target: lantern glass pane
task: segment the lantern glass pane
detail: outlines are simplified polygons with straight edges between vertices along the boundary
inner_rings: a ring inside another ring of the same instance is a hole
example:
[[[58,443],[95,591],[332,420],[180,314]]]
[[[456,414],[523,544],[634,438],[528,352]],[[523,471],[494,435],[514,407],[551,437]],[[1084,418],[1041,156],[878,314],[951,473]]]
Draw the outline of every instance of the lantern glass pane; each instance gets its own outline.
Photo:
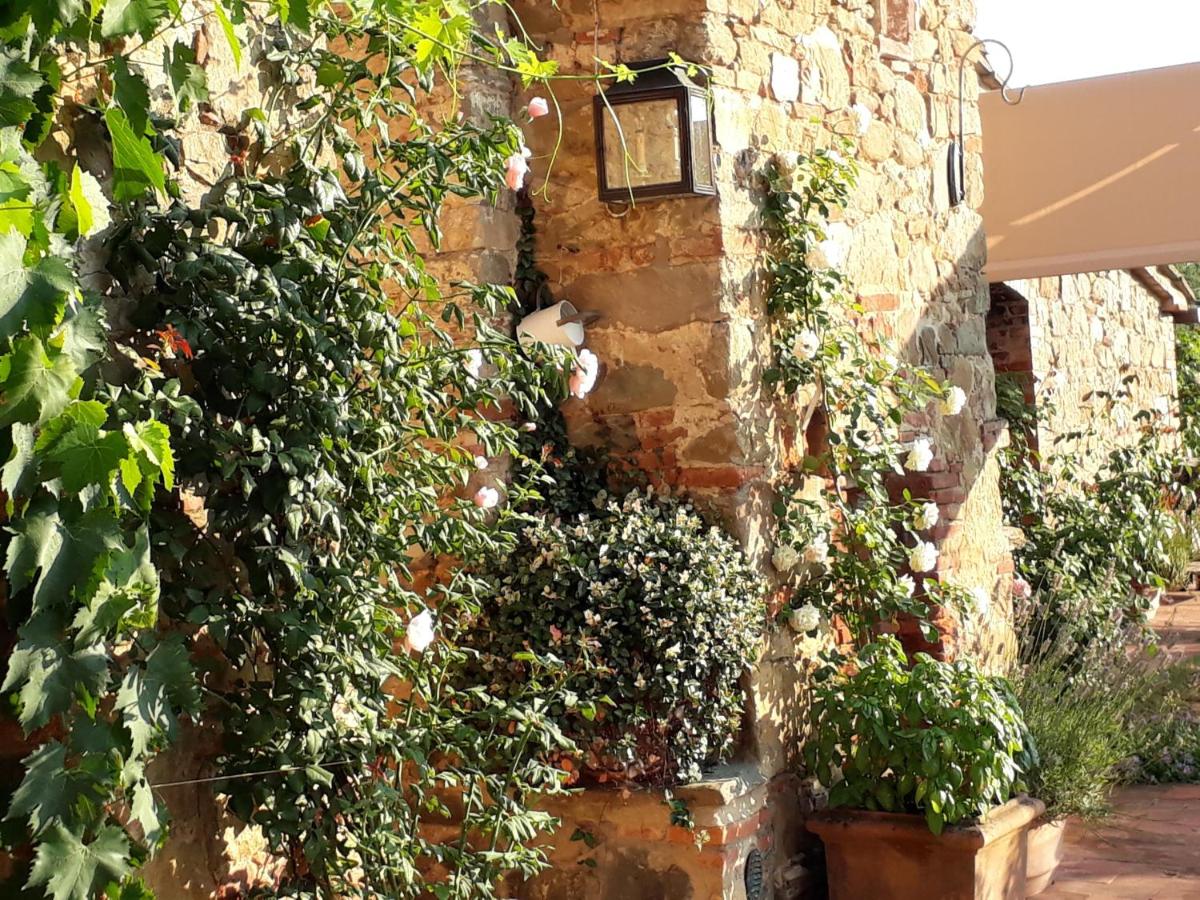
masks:
[[[680,127],[677,100],[669,98],[656,100],[616,104],[604,110],[604,153],[606,182],[609,188],[623,189],[681,182],[682,178]]]
[[[713,186],[711,132],[708,105],[705,97],[691,94],[689,95],[691,130],[691,147],[693,180],[696,185]]]

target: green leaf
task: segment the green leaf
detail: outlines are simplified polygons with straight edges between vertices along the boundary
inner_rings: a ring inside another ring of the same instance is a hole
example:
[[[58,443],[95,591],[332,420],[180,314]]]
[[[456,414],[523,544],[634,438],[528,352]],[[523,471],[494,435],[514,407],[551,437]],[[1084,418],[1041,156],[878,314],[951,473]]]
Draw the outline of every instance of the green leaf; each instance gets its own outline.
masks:
[[[157,843],[164,830],[164,825],[151,787],[148,781],[143,778],[135,782],[132,789],[131,818],[140,823],[148,843],[152,845]]]
[[[63,518],[53,497],[41,497],[32,504],[26,514],[13,522],[9,529],[11,534],[6,561],[10,590],[14,593],[34,584],[32,603],[35,612],[68,607],[76,593],[96,579],[96,569],[102,555],[120,546],[116,521],[111,508],[98,507],[71,521]],[[86,602],[89,596],[78,596],[77,600]]]
[[[39,424],[59,414],[77,395],[82,383],[70,358],[62,354],[49,355],[41,339],[33,334],[17,340],[12,352],[0,358],[0,428],[17,422]]]
[[[123,36],[137,34],[146,39],[150,38],[168,13],[168,5],[166,0],[108,0],[105,6],[101,23],[101,36],[107,39]]]
[[[27,425],[16,423],[11,428],[12,451],[0,474],[0,488],[7,494],[10,501],[18,497],[28,497],[35,486],[39,483],[38,474],[40,458],[34,451],[34,429]]]
[[[125,434],[132,452],[138,453],[149,465],[149,473],[143,468],[143,474],[153,473],[161,476],[165,487],[169,490],[173,489],[174,459],[170,443],[170,430],[164,423],[154,420],[147,420],[134,426],[127,424],[125,428]]]
[[[33,328],[46,328],[55,324],[61,317],[68,297],[75,287],[74,276],[66,262],[58,257],[43,257],[30,269],[23,262],[27,244],[26,238],[17,231],[11,230],[0,235],[0,339],[12,337],[26,324]]]
[[[67,769],[67,746],[57,741],[51,741],[37,748],[22,761],[25,771],[24,778],[12,796],[6,820],[27,819],[32,833],[36,836],[54,824],[71,824],[76,818],[76,803],[82,797],[95,797],[96,781],[87,771],[76,768]]]
[[[43,83],[43,76],[29,64],[9,52],[0,52],[0,126],[22,126],[30,119],[36,110],[34,96]]]
[[[91,900],[95,895],[94,888],[110,879],[122,879],[129,870],[129,843],[123,831],[116,826],[108,825],[100,829],[94,841],[86,844],[75,834],[60,825],[55,825],[39,844],[35,862],[29,881],[30,885],[45,885],[52,900]]]
[[[107,201],[97,180],[90,173],[86,172],[77,164],[73,170],[69,192],[69,198],[76,217],[78,235],[86,238],[107,227],[111,221],[108,211]]]
[[[150,102],[148,86],[143,77],[129,69],[126,59],[120,55],[112,60],[110,71],[114,86],[114,100],[125,114],[133,133],[140,136],[147,134]]]
[[[106,432],[88,423],[80,423],[60,437],[49,458],[61,467],[61,476],[64,488],[72,492],[77,492],[90,485],[109,485],[121,461],[130,449],[122,432]]]
[[[148,139],[142,134],[135,133],[123,111],[114,107],[105,111],[105,118],[113,143],[113,198],[119,202],[137,199],[152,187],[160,191],[165,191],[165,178],[160,157],[154,151]]]
[[[108,657],[102,644],[96,644],[71,653],[64,644],[61,634],[51,617],[38,615],[19,630],[21,638],[11,654],[7,676],[0,690],[10,690],[20,686],[20,721],[27,734],[47,724],[52,717],[69,710],[77,691],[83,691],[93,697],[99,696],[108,684]]]
[[[171,48],[164,48],[164,65],[169,76],[180,112],[186,112],[192,104],[208,101],[209,95],[204,69],[196,63],[196,56],[193,49],[177,41]]]
[[[233,25],[224,8],[224,0],[213,0],[214,11],[230,48],[236,69],[240,69],[242,62],[242,48]]]
[[[127,672],[117,696],[116,705],[132,738],[132,753],[135,758],[143,756],[160,733],[172,738],[177,728],[177,716],[181,713],[195,713],[199,707],[199,692],[192,667],[180,636],[170,634],[149,655],[144,669],[133,667]]]
[[[75,644],[80,646],[112,638],[124,631],[151,627],[155,624],[160,586],[158,574],[150,558],[148,529],[143,527],[138,530],[133,548],[115,550],[109,557],[99,585],[87,605],[79,610],[71,624],[76,631]]]
[[[106,331],[102,308],[97,301],[69,307],[61,329],[63,354],[71,359],[78,371],[83,372],[92,365],[107,346]]]

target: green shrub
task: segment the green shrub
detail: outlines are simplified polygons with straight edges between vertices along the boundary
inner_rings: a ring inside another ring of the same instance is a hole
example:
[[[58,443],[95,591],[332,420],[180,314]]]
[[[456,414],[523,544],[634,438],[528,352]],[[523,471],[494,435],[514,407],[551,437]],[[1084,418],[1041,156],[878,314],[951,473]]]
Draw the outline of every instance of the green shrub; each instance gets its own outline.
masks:
[[[1194,556],[1194,532],[1190,522],[1180,516],[1164,517],[1161,531],[1155,543],[1156,557],[1153,562],[1152,569],[1163,581],[1168,590],[1178,590],[1186,585],[1189,575],[1188,570]]]
[[[1127,757],[1120,768],[1121,779],[1133,783],[1200,782],[1200,672],[1197,663],[1193,661],[1164,667],[1146,701],[1137,705],[1132,709],[1127,728]]]
[[[918,653],[911,669],[898,641],[887,636],[862,650],[857,672],[820,682],[814,687],[813,720],[815,738],[804,747],[808,771],[829,788],[830,806],[921,813],[934,833],[980,814],[1027,788],[1026,774],[1036,767],[1037,752],[1007,681],[982,674],[969,662],[942,663]]]
[[[1153,699],[1160,681],[1157,654],[1150,651],[1130,652],[1124,641],[1079,643],[1065,629],[1047,629],[1045,617],[1025,609],[1016,612],[1022,633],[1028,636],[1011,676],[1014,691],[1039,754],[1039,764],[1030,774],[1031,792],[1046,803],[1048,814],[1055,818],[1077,816],[1086,819],[1100,818],[1109,812],[1108,794],[1120,778],[1118,766],[1129,754],[1129,724],[1131,716]],[[1131,643],[1135,643],[1139,633],[1128,634]]]
[[[521,691],[529,673],[524,657],[530,652],[563,658],[570,672],[567,701],[548,708],[560,727],[584,749],[583,768],[592,775],[656,783],[696,779],[704,766],[726,759],[733,750],[745,703],[740,681],[755,656],[765,616],[759,583],[734,539],[704,521],[687,502],[635,489],[619,499],[601,491],[591,497],[586,511],[553,509],[531,516],[512,553],[497,559],[485,574],[491,595],[468,635],[486,679],[500,695]],[[558,495],[572,504],[579,496]]]

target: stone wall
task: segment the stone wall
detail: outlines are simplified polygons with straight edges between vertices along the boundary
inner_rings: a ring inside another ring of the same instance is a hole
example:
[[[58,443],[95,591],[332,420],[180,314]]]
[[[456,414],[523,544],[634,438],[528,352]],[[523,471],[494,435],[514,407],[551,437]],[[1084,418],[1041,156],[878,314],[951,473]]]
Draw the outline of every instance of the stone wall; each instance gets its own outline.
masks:
[[[671,51],[712,68],[718,197],[649,201],[609,208],[597,201],[591,84],[584,80],[555,85],[564,127],[560,136],[545,118],[525,130],[533,155],[538,260],[556,297],[603,316],[588,329],[589,345],[605,363],[604,377],[593,395],[565,406],[573,441],[607,446],[663,482],[685,491],[719,512],[770,578],[773,488],[786,465],[802,455],[811,404],[777,402],[760,380],[769,358],[770,329],[764,310],[762,200],[756,176],[775,152],[807,152],[851,138],[861,171],[859,187],[831,230],[826,252],[860,293],[863,329],[891,339],[902,357],[925,365],[967,391],[969,408],[953,420],[932,412],[908,423],[913,433],[930,433],[938,450],[935,464],[910,485],[942,506],[940,577],[986,591],[992,602],[967,622],[943,616],[943,643],[928,650],[1003,655],[1011,644],[1007,621],[1011,560],[1001,523],[995,446],[1005,433],[995,414],[994,376],[986,345],[987,286],[980,275],[985,249],[977,207],[983,193],[975,79],[966,80],[967,203],[951,208],[945,183],[946,161],[957,105],[958,61],[973,41],[971,0],[887,2],[886,16],[874,0],[795,0],[765,4],[748,0],[651,0],[636,4],[606,0],[562,0],[557,7],[525,0],[513,4],[531,35],[566,74],[593,72],[593,58],[629,62],[664,57]],[[784,633],[771,636],[751,683],[750,727],[742,757],[769,781],[792,768],[803,731],[807,652]],[[741,871],[726,865],[724,895],[734,897]],[[789,863],[783,852],[771,851],[768,868],[781,872]],[[794,810],[802,801],[792,790],[785,800]],[[922,646],[916,633],[904,634],[910,645]]]
[[[1178,415],[1173,318],[1164,309],[1163,288],[1151,273],[1115,271],[1017,281],[993,288],[993,308],[988,317],[988,338],[997,369],[1012,372],[1022,383],[1028,400],[1035,402],[1039,414],[1038,444],[1042,452],[1074,456],[1090,469],[1100,464],[1112,447],[1135,442],[1142,431],[1134,416],[1141,409],[1153,413],[1169,430],[1178,426]]]

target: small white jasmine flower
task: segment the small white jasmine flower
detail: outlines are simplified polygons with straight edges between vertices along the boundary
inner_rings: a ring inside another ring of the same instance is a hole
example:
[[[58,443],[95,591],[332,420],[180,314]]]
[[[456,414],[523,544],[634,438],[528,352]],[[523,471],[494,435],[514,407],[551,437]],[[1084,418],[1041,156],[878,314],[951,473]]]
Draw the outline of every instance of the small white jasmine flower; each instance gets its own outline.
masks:
[[[478,378],[480,374],[484,359],[481,351],[477,348],[472,348],[467,351],[463,365],[465,370],[472,379]]]
[[[795,633],[808,633],[813,631],[820,625],[820,611],[810,603],[806,603],[804,606],[790,610],[788,621],[788,625]]]
[[[429,610],[423,610],[411,619],[406,629],[405,636],[406,647],[411,651],[418,653],[424,652],[433,641],[435,636],[433,619]]]
[[[905,462],[905,467],[914,472],[925,472],[933,460],[934,454],[929,439],[925,437],[918,437],[913,442]]]
[[[1012,588],[1012,595],[1014,599],[1021,600],[1027,599],[1031,596],[1032,590],[1030,583],[1023,578],[1019,576],[1013,579]]]
[[[805,563],[818,565],[823,564],[827,561],[829,553],[829,545],[827,539],[823,536],[818,536],[806,547],[803,556]]]
[[[955,385],[950,387],[946,395],[942,400],[941,405],[941,411],[944,416],[955,416],[959,414],[965,406],[967,398],[965,391],[960,387]]]
[[[915,513],[913,525],[915,529],[920,530],[933,528],[939,522],[940,510],[938,504],[931,502],[926,502],[919,507]]]
[[[919,540],[909,554],[909,565],[912,570],[917,573],[929,572],[936,567],[939,553],[933,543]]]
[[[800,561],[800,557],[795,548],[788,544],[781,544],[775,550],[772,556],[772,563],[775,569],[780,572],[787,572],[792,570]]]
[[[474,457],[474,465],[477,470],[484,470],[488,467],[489,463],[488,459],[482,455]]]
[[[499,501],[499,493],[496,489],[486,486],[478,489],[473,497],[473,501],[476,506],[481,509],[490,509],[495,507]]]
[[[910,598],[914,595],[916,586],[913,578],[908,575],[902,575],[897,580],[897,585],[900,591],[905,597]]]
[[[814,359],[822,345],[819,337],[812,329],[803,329],[796,337],[792,345],[792,353],[795,358],[801,361],[808,361]]]

